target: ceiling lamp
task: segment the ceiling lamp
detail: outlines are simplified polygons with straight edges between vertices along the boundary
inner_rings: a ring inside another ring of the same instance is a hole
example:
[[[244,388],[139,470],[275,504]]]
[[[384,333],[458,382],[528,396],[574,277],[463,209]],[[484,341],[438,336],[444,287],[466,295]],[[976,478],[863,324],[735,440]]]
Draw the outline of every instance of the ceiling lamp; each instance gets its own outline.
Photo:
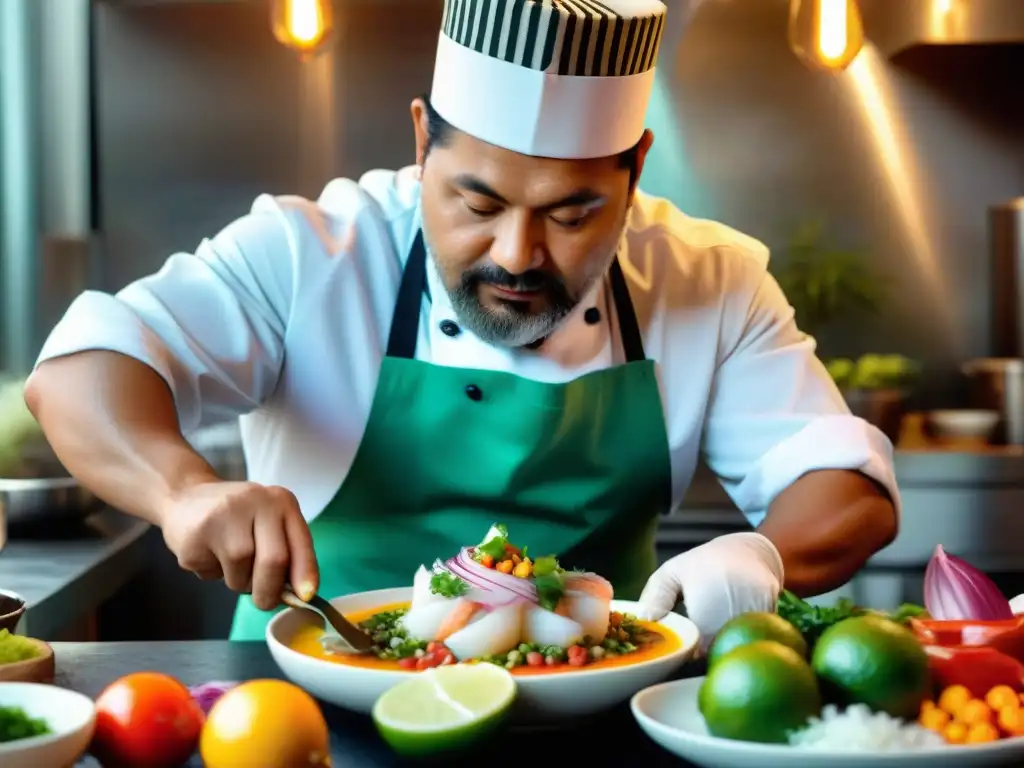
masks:
[[[271,11],[271,20],[274,36],[280,43],[296,52],[302,60],[309,59],[322,51],[330,41],[334,29],[332,0],[272,0]]]
[[[864,43],[862,20],[856,0],[790,0],[789,28],[789,43],[792,50],[806,65],[816,69],[831,71],[842,70],[849,66],[859,53]]]

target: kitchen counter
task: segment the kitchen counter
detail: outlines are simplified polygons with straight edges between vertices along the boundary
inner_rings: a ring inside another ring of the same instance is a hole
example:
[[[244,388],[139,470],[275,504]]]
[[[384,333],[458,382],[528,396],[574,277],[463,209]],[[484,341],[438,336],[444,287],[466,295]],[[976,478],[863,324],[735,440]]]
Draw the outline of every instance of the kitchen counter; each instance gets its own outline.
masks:
[[[59,533],[49,530],[8,540],[0,555],[0,588],[20,594],[28,603],[25,631],[39,638],[48,639],[79,618],[90,614],[144,569],[146,562],[143,538],[150,528],[148,524],[108,508],[96,513],[80,524],[64,526]]]
[[[280,679],[281,675],[264,643],[231,643],[224,641],[194,641],[196,642],[54,644],[57,672],[56,683],[94,697],[109,683],[125,674],[143,669],[160,671],[176,677],[188,685],[214,680],[242,680],[270,677]],[[627,707],[623,707],[605,715],[589,718],[574,730],[533,730],[514,733],[514,746],[489,748],[485,759],[476,754],[468,765],[477,766],[520,768],[524,765],[548,762],[542,756],[569,750],[573,763],[591,768],[642,765],[653,768],[688,765],[658,747],[646,737],[635,723]],[[379,738],[369,718],[324,705],[324,711],[331,729],[333,765],[348,768],[387,768],[410,765],[395,756]],[[77,768],[98,768],[98,762],[86,757]],[[202,768],[197,758],[188,764],[189,768]],[[456,763],[445,761],[445,765],[454,767]],[[689,673],[700,674],[695,666]]]

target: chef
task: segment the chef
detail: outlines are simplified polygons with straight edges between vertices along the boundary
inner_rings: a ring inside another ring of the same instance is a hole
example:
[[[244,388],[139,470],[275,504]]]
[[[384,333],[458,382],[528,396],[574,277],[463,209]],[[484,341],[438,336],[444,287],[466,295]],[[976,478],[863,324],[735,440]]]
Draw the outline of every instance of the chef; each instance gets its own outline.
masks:
[[[654,138],[644,125],[667,8],[658,0],[505,1],[447,0],[439,36],[432,92],[411,104],[416,166],[330,182],[317,200],[262,195],[248,214],[114,295],[89,290],[75,300],[45,343],[25,398],[68,471],[112,505],[156,524],[183,568],[240,592],[230,638],[261,639],[286,580],[301,593],[335,595],[410,584],[415,569],[479,540],[493,521],[507,524],[517,543],[608,577],[620,598],[640,598],[654,619],[683,603],[706,637],[739,612],[772,608],[782,586],[808,596],[840,586],[896,534],[899,504],[890,443],[878,430],[850,414],[766,266],[769,253],[759,242],[718,223],[693,218],[636,188]],[[662,516],[680,503],[702,456],[754,529],[722,536],[658,565],[653,541]],[[225,482],[192,449],[182,433],[239,416],[250,481]]]

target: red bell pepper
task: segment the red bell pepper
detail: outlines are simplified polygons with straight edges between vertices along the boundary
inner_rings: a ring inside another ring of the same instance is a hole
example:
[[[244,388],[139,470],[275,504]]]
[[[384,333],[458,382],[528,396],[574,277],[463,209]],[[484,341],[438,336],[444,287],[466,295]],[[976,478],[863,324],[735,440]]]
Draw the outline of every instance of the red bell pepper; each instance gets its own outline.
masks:
[[[952,646],[925,645],[923,649],[927,652],[933,682],[942,688],[954,685],[961,685],[967,688],[975,698],[983,699],[992,688],[998,685],[1007,685],[1019,692],[1024,690],[1024,664],[1017,660],[993,648],[985,646]]]
[[[910,619],[910,625],[921,644],[955,648],[960,647],[988,647],[999,651],[1020,662],[1024,662],[1024,615],[1010,619],[981,621],[975,620],[932,620]]]

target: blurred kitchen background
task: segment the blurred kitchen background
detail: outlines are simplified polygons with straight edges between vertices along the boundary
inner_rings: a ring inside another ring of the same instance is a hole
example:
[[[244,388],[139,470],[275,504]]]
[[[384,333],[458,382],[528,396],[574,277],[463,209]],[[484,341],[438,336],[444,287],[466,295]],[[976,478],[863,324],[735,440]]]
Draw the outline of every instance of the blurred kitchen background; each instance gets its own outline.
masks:
[[[904,505],[900,537],[840,592],[883,609],[920,598],[923,569],[937,543],[989,571],[1011,596],[1024,591],[1024,165],[1024,3],[1019,0],[859,0],[865,44],[846,70],[824,71],[791,33],[790,14],[798,0],[667,0],[669,19],[649,121],[657,138],[640,185],[696,216],[716,218],[765,241],[773,249],[773,269],[853,408],[884,428],[899,443],[897,464]],[[15,392],[49,330],[76,294],[87,287],[114,291],[157,268],[173,250],[192,250],[266,192],[316,197],[328,179],[414,161],[408,101],[429,90],[442,0],[335,0],[332,36],[318,55],[304,58],[274,35],[270,0],[2,0],[0,20],[0,368],[13,382],[0,398],[0,478],[1,515],[0,586],[28,597],[31,633],[51,640],[226,637],[233,602],[225,589],[180,572],[157,532],[91,502],[72,482],[34,482],[59,473],[26,422]],[[665,516],[660,554],[669,556],[746,524],[710,476],[701,474],[683,507]],[[244,476],[244,461],[233,424],[191,438],[230,476]]]

